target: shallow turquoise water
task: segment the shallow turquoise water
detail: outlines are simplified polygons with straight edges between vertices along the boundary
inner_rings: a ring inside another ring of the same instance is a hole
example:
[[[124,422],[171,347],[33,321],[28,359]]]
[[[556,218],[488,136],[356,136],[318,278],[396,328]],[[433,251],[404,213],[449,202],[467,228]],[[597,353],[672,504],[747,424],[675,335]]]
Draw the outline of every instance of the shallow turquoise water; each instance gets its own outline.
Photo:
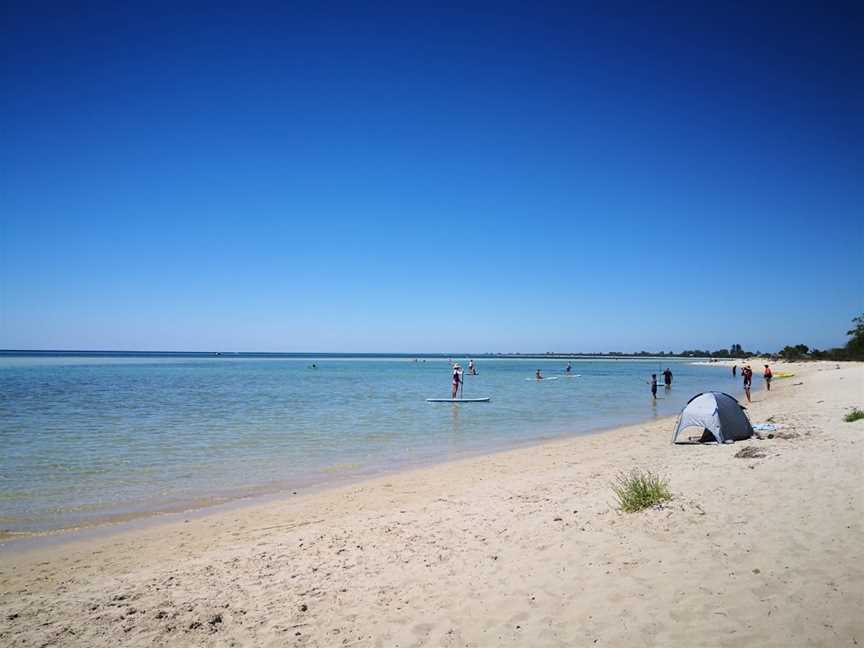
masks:
[[[484,359],[478,361],[480,376],[466,377],[465,397],[492,396],[491,404],[426,404],[426,397],[449,397],[450,370],[446,358],[415,362],[405,358],[189,357],[44,356],[0,357],[0,529],[11,531],[49,530],[103,521],[118,516],[190,506],[252,493],[303,487],[532,442],[564,434],[575,434],[676,413],[693,394],[714,388],[738,395],[727,369],[667,361],[675,375],[672,389],[653,405],[646,381],[658,368],[658,361],[573,361],[574,378],[563,378],[564,361]],[[538,383],[531,379],[537,367],[559,380]]]

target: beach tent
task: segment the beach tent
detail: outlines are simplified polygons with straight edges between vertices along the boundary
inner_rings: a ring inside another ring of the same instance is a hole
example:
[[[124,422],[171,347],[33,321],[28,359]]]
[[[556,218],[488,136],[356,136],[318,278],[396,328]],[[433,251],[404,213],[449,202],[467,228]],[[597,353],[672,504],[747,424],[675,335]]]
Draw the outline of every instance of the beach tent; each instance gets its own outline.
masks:
[[[733,396],[721,392],[705,392],[697,395],[690,399],[680,414],[672,439],[672,443],[678,443],[678,437],[682,430],[693,427],[699,428],[704,431],[699,442],[711,441],[722,442],[749,439],[753,434],[753,429],[744,409]]]

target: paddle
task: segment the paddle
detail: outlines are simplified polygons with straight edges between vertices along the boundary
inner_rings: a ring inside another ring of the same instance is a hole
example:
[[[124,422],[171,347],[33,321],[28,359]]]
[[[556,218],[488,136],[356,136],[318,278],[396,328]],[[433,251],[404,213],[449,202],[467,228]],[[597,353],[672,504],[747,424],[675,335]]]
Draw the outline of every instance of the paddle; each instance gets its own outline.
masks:
[[[460,374],[460,398],[464,398],[464,374]]]

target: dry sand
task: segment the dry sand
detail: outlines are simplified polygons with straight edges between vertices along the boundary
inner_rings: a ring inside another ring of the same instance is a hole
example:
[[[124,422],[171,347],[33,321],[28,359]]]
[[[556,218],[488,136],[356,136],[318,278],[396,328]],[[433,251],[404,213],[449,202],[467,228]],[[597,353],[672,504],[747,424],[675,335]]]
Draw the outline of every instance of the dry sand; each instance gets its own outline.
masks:
[[[864,486],[864,420],[848,424],[841,419],[851,406],[864,406],[864,365],[816,363],[794,366],[795,378],[777,381],[768,395],[757,378],[751,414],[754,423],[773,416],[789,436],[720,446],[670,446],[672,423],[669,419],[393,475],[308,496],[287,496],[280,500],[52,547],[0,552],[0,646],[26,646],[840,646],[864,644]],[[667,475],[676,498],[670,504],[635,514],[617,512],[608,484],[617,472],[634,466]],[[757,446],[766,457],[752,459],[734,457],[747,446]]]

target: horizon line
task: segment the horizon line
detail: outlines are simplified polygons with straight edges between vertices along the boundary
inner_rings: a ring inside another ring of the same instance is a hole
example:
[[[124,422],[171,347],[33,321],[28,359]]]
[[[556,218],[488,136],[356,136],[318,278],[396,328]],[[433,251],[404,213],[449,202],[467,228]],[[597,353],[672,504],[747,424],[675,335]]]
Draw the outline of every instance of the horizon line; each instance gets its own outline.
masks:
[[[330,355],[353,356],[387,356],[426,357],[536,356],[563,356],[584,357],[607,356],[644,357],[710,357],[708,356],[682,356],[686,351],[668,353],[643,351],[627,352],[620,351],[574,352],[551,351],[541,352],[479,352],[475,353],[457,352],[414,352],[380,351],[369,352],[355,351],[259,351],[163,350],[97,349],[0,349],[0,354],[19,353],[37,353],[46,354],[50,353],[101,354],[167,354],[226,355],[278,355],[319,356]]]

